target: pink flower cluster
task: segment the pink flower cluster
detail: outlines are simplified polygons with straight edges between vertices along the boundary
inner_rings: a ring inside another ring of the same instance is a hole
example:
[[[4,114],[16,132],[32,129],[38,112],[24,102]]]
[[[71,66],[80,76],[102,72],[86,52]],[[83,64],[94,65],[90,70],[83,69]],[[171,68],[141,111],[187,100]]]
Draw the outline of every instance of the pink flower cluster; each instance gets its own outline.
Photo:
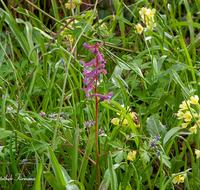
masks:
[[[92,46],[85,43],[83,45],[85,49],[88,49],[93,50],[93,54],[95,55],[95,58],[89,62],[87,63],[81,60],[80,62],[82,63],[84,67],[84,71],[83,74],[85,77],[83,81],[84,84],[89,85],[85,88],[82,88],[82,90],[84,90],[86,94],[86,98],[89,99],[91,91],[94,89],[93,84],[100,76],[100,72],[101,73],[107,74],[107,71],[104,69],[99,69],[101,68],[105,68],[105,66],[106,60],[103,59],[104,55],[100,53],[98,49],[100,45],[102,46],[103,44],[96,44]],[[113,96],[113,92],[112,91],[107,94],[109,95],[103,95],[95,93],[91,95],[91,98],[95,96],[100,98],[101,101],[105,100],[109,103],[110,98]],[[93,70],[89,72],[88,69],[89,68],[93,67],[94,65],[95,67]]]

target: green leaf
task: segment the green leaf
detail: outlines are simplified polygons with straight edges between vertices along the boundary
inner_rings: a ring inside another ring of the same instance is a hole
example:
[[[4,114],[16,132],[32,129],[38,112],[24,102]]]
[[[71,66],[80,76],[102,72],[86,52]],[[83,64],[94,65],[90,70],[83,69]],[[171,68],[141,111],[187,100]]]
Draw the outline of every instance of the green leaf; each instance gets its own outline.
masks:
[[[78,37],[78,35],[79,37],[82,31],[82,29],[80,28],[75,28],[72,34],[72,38],[74,39]]]
[[[140,155],[142,159],[142,160],[145,164],[150,161],[150,159],[149,155],[147,151],[145,151]]]
[[[51,172],[43,172],[44,176],[47,181],[51,186],[53,189],[59,189],[57,182],[55,178]]]
[[[41,188],[40,189],[41,185],[40,187],[41,183],[40,179],[41,181],[42,169],[43,162],[41,159],[40,162],[37,172],[36,178],[34,183],[35,189],[36,190],[40,190]]]
[[[167,132],[165,136],[164,135],[163,143],[164,145],[167,144],[167,143],[172,136],[178,131],[182,128],[179,127],[175,127],[173,128]]]
[[[51,165],[52,165],[55,176],[59,189],[59,190],[63,190],[63,189],[66,184],[64,178],[62,174],[62,172],[59,165],[58,161],[55,155],[50,146],[48,146],[48,156],[50,160]]]
[[[159,119],[159,115],[157,114],[152,115],[151,117],[147,118],[147,129],[149,132],[151,136],[160,135],[158,136],[164,137],[165,133],[166,135],[166,130],[165,126],[163,126]]]
[[[109,152],[108,161],[108,167],[109,173],[111,184],[111,190],[117,190],[118,186],[117,177],[113,166],[111,152]]]

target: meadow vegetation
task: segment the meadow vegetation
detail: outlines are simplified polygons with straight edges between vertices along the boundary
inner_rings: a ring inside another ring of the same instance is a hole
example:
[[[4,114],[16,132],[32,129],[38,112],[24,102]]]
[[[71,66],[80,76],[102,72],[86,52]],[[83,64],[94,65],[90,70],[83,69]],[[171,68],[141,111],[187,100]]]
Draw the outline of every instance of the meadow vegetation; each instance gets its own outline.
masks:
[[[38,0],[10,1],[0,0],[0,148],[0,189],[59,190],[98,190],[157,190],[195,190],[200,189],[200,100],[200,0],[195,0],[156,0],[152,1],[142,0],[127,1],[123,0],[97,0],[93,2],[76,0],[61,1],[55,0]]]

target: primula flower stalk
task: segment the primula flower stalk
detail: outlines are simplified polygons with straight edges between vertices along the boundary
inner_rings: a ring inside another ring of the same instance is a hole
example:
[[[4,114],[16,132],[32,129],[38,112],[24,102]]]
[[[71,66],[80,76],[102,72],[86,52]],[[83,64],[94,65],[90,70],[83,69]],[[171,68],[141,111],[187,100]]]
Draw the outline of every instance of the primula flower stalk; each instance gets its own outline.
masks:
[[[90,94],[93,89],[95,90],[95,93],[91,95],[91,98],[95,97],[96,105],[95,125],[95,129],[96,149],[96,160],[97,180],[97,190],[100,184],[100,172],[99,165],[98,138],[98,113],[98,103],[104,100],[105,100],[109,103],[110,99],[113,95],[113,93],[112,91],[108,93],[108,95],[97,94],[97,81],[100,77],[101,72],[102,73],[107,74],[107,71],[104,69],[99,69],[101,68],[105,68],[105,66],[106,60],[103,59],[104,55],[99,52],[99,46],[102,46],[103,44],[88,45],[85,43],[84,42],[83,47],[86,49],[92,50],[95,57],[94,59],[87,63],[83,62],[85,61],[80,61],[83,65],[85,69],[84,70],[83,74],[85,77],[85,79],[83,81],[84,84],[89,85],[85,88],[81,88],[86,92],[86,99],[88,99],[90,98]],[[94,65],[94,68],[90,71],[88,71],[90,67],[91,69]],[[98,101],[97,97],[101,99]],[[93,86],[94,82],[96,84]]]

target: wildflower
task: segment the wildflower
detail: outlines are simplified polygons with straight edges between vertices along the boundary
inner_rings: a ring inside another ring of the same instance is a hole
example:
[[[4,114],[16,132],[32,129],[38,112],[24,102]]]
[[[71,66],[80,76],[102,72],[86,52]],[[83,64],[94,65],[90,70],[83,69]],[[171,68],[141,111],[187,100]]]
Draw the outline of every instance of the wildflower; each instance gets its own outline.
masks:
[[[21,162],[23,163],[28,162],[28,159],[23,159]]]
[[[111,120],[111,124],[112,123],[115,125],[119,125],[119,119],[118,118],[114,118]]]
[[[138,23],[136,26],[137,31],[140,35],[142,33],[143,29],[143,27]]]
[[[105,100],[109,103],[111,102],[109,102],[111,97],[113,96],[113,92],[112,91],[107,94],[109,95],[103,95],[95,93],[96,94],[91,95],[91,98],[95,96],[100,98],[100,100],[98,102]]]
[[[175,184],[177,183],[177,184],[185,182],[184,181],[184,175],[177,175],[177,176],[173,178],[172,182]],[[174,175],[176,174],[171,174]]]
[[[197,129],[196,130],[197,126],[196,123],[194,126],[189,129],[189,130],[191,133],[195,133],[196,135]]]
[[[137,119],[137,117],[135,113],[136,112],[131,112],[130,115],[132,119]]]
[[[66,63],[63,57],[62,60],[63,67],[67,66],[66,65]]]
[[[200,127],[200,118],[197,122]]]
[[[92,126],[94,126],[95,122],[96,121],[90,120],[91,127]]]
[[[101,127],[99,130],[99,135],[105,135],[104,131]]]
[[[158,158],[161,154],[162,157],[162,153],[160,154],[159,150],[156,154]]]
[[[184,118],[184,120],[185,122],[190,121],[191,121],[192,117],[189,111],[187,111],[184,115],[185,120]]]
[[[140,124],[138,124],[134,126],[136,126],[136,128],[138,128],[140,127]]]
[[[71,4],[70,3],[66,3],[65,5],[66,9],[71,9]],[[77,4],[72,3],[73,9],[75,9],[76,5]]]
[[[94,89],[93,84],[96,79],[96,83],[97,83],[97,79],[100,77],[100,73],[108,74],[106,73],[108,72],[104,69],[99,69],[102,67],[104,68],[105,66],[106,60],[103,59],[104,55],[100,53],[98,49],[100,45],[104,45],[102,44],[97,44],[90,46],[92,45],[88,45],[85,43],[84,42],[83,46],[86,50],[87,49],[93,50],[93,54],[97,57],[88,63],[83,62],[85,61],[80,61],[83,65],[85,68],[83,74],[85,77],[86,78],[82,81],[87,85],[89,85],[85,88],[80,88],[85,91],[86,95],[86,99],[89,99],[90,95],[90,92]],[[91,94],[91,98],[95,96],[100,98],[100,99],[97,103],[101,102],[101,101],[105,100],[109,103],[110,99],[113,95],[113,93],[112,91],[107,94],[109,95],[103,95],[95,93],[92,95]],[[89,67],[91,68],[94,64],[95,68],[91,71],[88,71]],[[97,91],[97,86],[95,86],[95,92]],[[99,63],[101,64],[98,64]]]
[[[151,147],[156,148],[156,141],[152,141],[151,143]]]
[[[89,128],[90,122],[86,121],[85,120],[84,124],[86,128]]]
[[[189,122],[185,123],[183,123],[181,124],[182,128],[186,128],[189,124]]]
[[[180,109],[177,114],[178,118],[179,119],[180,119],[184,118],[184,114]]]
[[[156,9],[152,9],[151,11],[151,9],[147,9],[146,12],[146,14],[148,18],[153,20],[154,22],[153,18],[156,11]]]
[[[196,158],[197,160],[200,156],[200,150],[195,149]]]
[[[144,8],[141,8],[140,12],[139,10],[139,14],[140,14],[143,21],[144,21],[144,19],[147,13],[147,8],[143,7]]]
[[[127,159],[128,160],[132,161],[136,159],[136,151],[132,151],[131,153],[131,150],[128,154]]]
[[[128,123],[127,119],[124,119],[122,123],[122,126],[125,126],[127,123],[128,125]]]
[[[46,116],[45,115],[45,112],[41,111],[40,111],[39,115],[42,117]]]
[[[155,26],[156,28],[156,23],[152,22],[154,21],[150,21],[145,25],[147,25],[147,29],[152,30],[154,30]]]
[[[158,141],[161,137],[158,135],[153,136],[155,137],[156,141]]]
[[[189,102],[192,104],[194,104],[198,105],[199,97],[196,95],[191,97]]]
[[[186,103],[185,101],[181,102],[183,103],[179,105],[180,110],[185,110],[189,108],[187,107],[190,106],[190,101],[188,100],[186,105]],[[187,105],[188,104],[188,106]]]
[[[52,113],[48,115],[50,116],[48,117],[55,118],[55,113]]]

